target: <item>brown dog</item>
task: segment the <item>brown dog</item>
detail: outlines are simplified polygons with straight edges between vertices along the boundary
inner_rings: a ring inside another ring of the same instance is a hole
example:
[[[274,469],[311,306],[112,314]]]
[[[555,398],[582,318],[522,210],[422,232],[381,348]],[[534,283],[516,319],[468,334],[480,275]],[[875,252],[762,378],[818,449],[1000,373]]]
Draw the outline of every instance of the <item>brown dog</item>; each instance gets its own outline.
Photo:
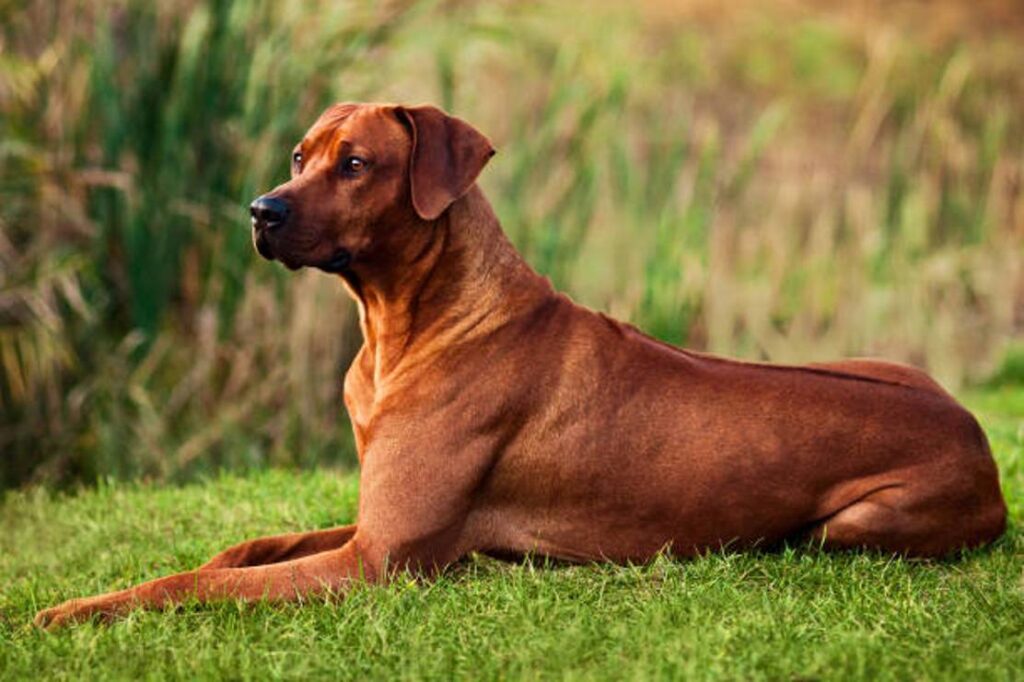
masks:
[[[37,624],[53,625],[98,614],[110,616],[137,606],[162,607],[188,599],[292,600],[326,591],[343,592],[354,580],[383,581],[397,569],[433,572],[474,551],[506,556],[533,553],[574,561],[643,561],[665,548],[677,555],[812,537],[828,548],[868,548],[905,555],[936,556],[987,543],[1004,531],[1006,511],[987,441],[974,418],[927,376],[906,366],[863,360],[799,367],[738,362],[672,348],[608,317],[577,306],[529,268],[506,239],[475,179],[494,152],[487,139],[465,122],[432,107],[342,104],[327,109],[293,153],[292,179],[252,204],[254,240],[259,253],[291,267],[314,266],[339,275],[358,304],[365,343],[345,378],[345,397],[362,465],[358,524],[330,530],[264,538],[231,547],[200,568],[106,595],[69,602],[38,614]]]

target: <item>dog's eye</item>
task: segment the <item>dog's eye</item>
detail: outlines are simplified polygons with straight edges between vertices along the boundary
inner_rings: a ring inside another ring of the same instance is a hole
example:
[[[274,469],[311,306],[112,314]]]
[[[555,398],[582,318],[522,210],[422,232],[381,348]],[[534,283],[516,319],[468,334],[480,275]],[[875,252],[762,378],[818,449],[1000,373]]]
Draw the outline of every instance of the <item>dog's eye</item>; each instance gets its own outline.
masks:
[[[301,169],[303,161],[303,155],[301,151],[295,151],[292,156],[292,162],[293,166],[297,169]]]
[[[365,159],[355,156],[349,156],[342,162],[342,170],[349,175],[355,175],[365,170],[368,164]]]

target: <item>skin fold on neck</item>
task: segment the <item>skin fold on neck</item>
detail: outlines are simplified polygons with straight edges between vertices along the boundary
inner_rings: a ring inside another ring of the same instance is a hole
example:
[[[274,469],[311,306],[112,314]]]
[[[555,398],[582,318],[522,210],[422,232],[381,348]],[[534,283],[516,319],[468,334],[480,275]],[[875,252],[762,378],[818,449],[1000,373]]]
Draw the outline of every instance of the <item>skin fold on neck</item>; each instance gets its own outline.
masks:
[[[376,385],[408,361],[420,359],[418,339],[429,336],[432,349],[453,347],[461,342],[490,333],[520,313],[539,304],[555,294],[550,282],[533,272],[506,237],[490,205],[478,187],[474,186],[435,221],[423,225],[422,239],[405,239],[402,248],[390,252],[388,263],[378,267],[368,266],[356,276],[345,279],[346,287],[357,302],[364,339],[364,353],[373,360],[373,377]]]

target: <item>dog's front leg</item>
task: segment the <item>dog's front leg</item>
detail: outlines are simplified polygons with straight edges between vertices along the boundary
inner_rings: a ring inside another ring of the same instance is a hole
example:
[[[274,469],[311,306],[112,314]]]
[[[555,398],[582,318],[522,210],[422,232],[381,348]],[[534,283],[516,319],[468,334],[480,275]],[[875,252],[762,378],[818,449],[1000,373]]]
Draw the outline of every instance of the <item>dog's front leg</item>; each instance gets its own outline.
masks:
[[[219,553],[201,566],[199,570],[246,567],[283,562],[322,552],[342,548],[356,533],[356,525],[348,525],[329,529],[302,533],[291,533],[260,538],[237,544]]]
[[[322,552],[293,560],[261,566],[196,570],[157,579],[125,590],[82,599],[74,599],[52,608],[41,611],[34,620],[38,626],[50,628],[99,616],[109,620],[135,608],[159,609],[179,604],[193,598],[203,602],[232,599],[250,602],[264,600],[279,602],[294,601],[304,598],[345,591],[353,581],[364,580],[374,582],[385,575],[374,562],[366,560],[355,538],[339,549]]]

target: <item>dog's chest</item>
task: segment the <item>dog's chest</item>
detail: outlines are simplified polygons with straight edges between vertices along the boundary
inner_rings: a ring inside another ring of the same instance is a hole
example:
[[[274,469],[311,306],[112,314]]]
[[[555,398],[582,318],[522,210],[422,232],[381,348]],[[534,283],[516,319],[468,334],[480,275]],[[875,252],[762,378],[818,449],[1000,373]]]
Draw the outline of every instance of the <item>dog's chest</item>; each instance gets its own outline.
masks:
[[[369,430],[376,394],[372,361],[364,347],[357,355],[345,376],[344,387],[344,400],[352,425],[359,457],[361,461],[369,434]]]

